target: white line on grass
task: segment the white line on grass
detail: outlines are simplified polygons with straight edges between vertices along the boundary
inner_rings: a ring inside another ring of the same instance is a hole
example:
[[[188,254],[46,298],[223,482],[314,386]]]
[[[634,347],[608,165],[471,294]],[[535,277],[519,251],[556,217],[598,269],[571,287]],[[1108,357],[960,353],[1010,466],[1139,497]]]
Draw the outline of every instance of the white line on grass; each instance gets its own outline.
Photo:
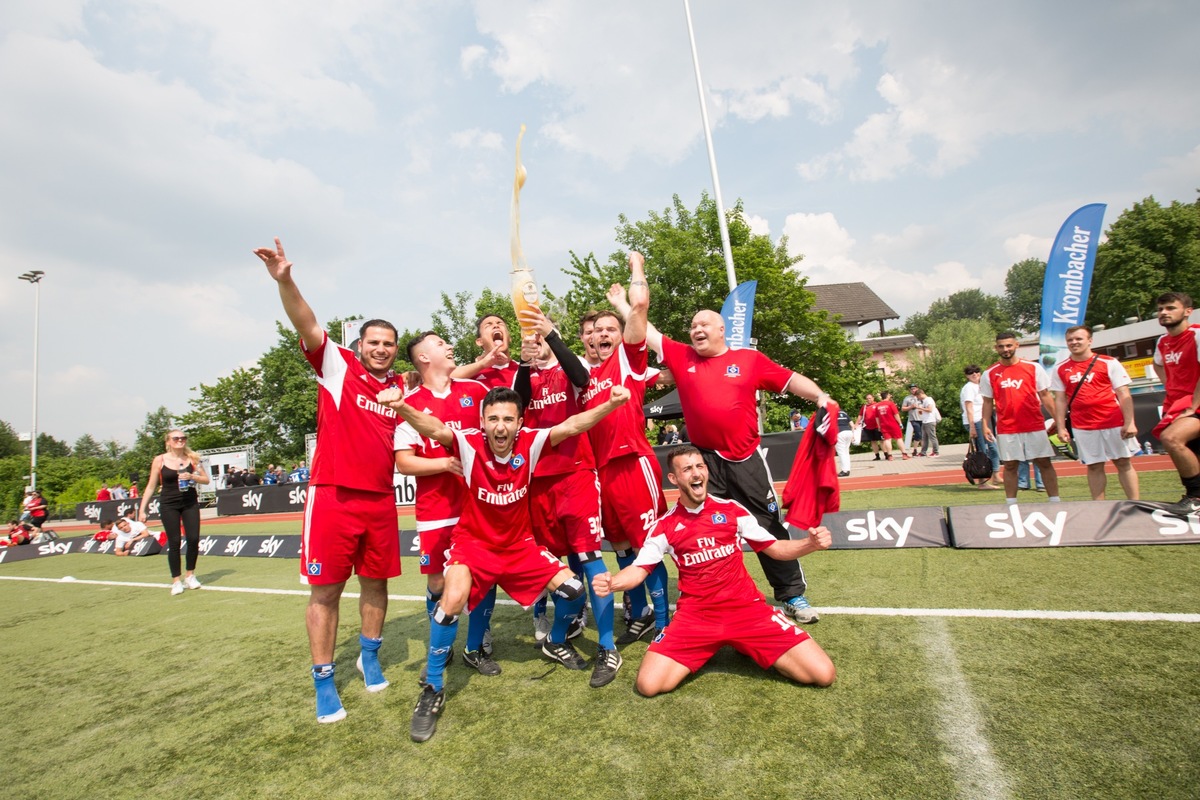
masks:
[[[1200,623],[1200,614],[1159,612],[1112,612],[1090,611],[1002,609],[961,609],[819,606],[818,610],[823,614],[835,615],[911,617],[969,617],[1015,619],[1080,620],[1122,622],[1149,622]],[[162,583],[14,576],[0,575],[0,581],[20,581],[169,589],[171,584]],[[309,596],[309,589],[280,589],[221,586],[206,583],[202,591],[304,596]],[[391,600],[425,603],[424,595],[403,595],[389,594]],[[517,605],[514,600],[499,598],[496,602],[501,605]],[[355,598],[360,595],[356,592],[346,591],[344,597]]]
[[[925,651],[931,666],[931,679],[940,692],[939,716],[941,724],[937,733],[946,746],[949,760],[958,782],[959,796],[971,800],[978,798],[1011,798],[1011,788],[1003,767],[995,759],[983,731],[983,719],[966,679],[962,672],[944,620],[940,618],[922,620],[920,624],[925,633]]]

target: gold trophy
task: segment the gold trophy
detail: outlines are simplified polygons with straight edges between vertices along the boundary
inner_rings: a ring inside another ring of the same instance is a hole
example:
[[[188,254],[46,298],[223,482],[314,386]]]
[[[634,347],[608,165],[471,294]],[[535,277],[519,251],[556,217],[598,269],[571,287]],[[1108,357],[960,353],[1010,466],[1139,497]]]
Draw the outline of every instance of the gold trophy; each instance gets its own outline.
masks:
[[[515,174],[510,214],[510,245],[512,266],[511,275],[511,288],[513,305],[520,325],[522,336],[531,335],[536,332],[523,322],[520,315],[523,310],[538,307],[540,302],[539,289],[533,271],[526,262],[521,244],[519,226],[520,222],[519,193],[525,182],[527,174],[521,162],[521,142],[526,129],[522,124],[517,140]]]

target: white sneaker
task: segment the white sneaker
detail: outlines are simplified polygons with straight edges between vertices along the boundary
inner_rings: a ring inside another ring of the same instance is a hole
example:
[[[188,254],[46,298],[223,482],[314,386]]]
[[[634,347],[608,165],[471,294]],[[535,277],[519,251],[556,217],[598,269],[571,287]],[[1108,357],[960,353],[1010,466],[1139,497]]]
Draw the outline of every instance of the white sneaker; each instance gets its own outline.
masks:
[[[535,642],[539,645],[546,641],[550,633],[551,627],[551,622],[548,614],[542,614],[534,618],[534,632]]]
[[[185,590],[185,585],[180,581],[175,581],[172,586],[170,593],[173,597],[174,596],[182,594]]]
[[[184,579],[184,583],[187,589],[197,590],[202,588],[202,584],[191,574]]]

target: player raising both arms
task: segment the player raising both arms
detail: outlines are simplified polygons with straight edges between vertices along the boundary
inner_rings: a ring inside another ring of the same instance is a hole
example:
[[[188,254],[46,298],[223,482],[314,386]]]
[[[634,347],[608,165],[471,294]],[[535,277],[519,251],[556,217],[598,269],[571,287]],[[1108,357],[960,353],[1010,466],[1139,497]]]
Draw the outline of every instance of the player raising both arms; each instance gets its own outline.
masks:
[[[708,495],[708,470],[702,452],[692,445],[673,448],[668,457],[668,479],[680,489],[679,503],[660,519],[633,563],[614,576],[606,573],[593,579],[598,594],[627,590],[640,583],[669,554],[677,565],[680,595],[672,624],[654,639],[643,658],[635,683],[638,693],[648,697],[675,689],[687,676],[699,670],[725,644],[754,659],[764,669],[772,667],[799,684],[832,685],[837,673],[827,653],[804,631],[793,624],[783,612],[768,604],[744,566],[741,544],[746,543],[755,551],[779,560],[792,560],[830,546],[831,534],[824,526],[809,529],[807,539],[781,540],[758,524],[754,516],[738,503]]]
[[[418,743],[432,738],[444,703],[444,665],[455,638],[459,613],[476,606],[497,584],[526,609],[546,590],[553,594],[557,614],[573,618],[583,606],[586,591],[582,581],[550,552],[536,544],[531,533],[529,485],[546,445],[554,447],[569,437],[584,433],[629,400],[629,392],[616,386],[603,404],[570,418],[552,428],[523,429],[520,399],[513,389],[499,388],[489,391],[482,404],[482,430],[456,430],[405,402],[398,388],[379,393],[378,401],[394,410],[421,435],[439,443],[460,460],[468,492],[462,515],[452,534],[443,595],[433,613],[431,643],[427,659],[427,680],[413,713],[409,736]]]

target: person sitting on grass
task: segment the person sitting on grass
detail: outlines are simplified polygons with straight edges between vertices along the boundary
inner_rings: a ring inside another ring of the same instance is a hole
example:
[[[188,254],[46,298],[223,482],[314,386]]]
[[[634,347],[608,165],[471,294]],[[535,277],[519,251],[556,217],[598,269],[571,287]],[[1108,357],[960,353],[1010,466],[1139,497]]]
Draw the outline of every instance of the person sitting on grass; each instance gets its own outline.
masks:
[[[115,539],[116,534],[113,530],[115,522],[112,518],[105,517],[100,522],[100,528],[92,537],[94,541],[101,542],[107,542],[110,538]]]
[[[705,664],[725,645],[730,645],[766,669],[774,666],[782,675],[798,683],[826,686],[833,684],[837,673],[829,656],[807,633],[795,625],[783,612],[769,604],[744,566],[741,543],[778,560],[792,560],[831,546],[831,532],[823,526],[811,528],[806,539],[780,540],[759,525],[754,516],[737,502],[708,496],[709,473],[700,450],[688,444],[673,449],[668,456],[668,480],[680,490],[679,503],[656,523],[634,562],[614,576],[607,572],[593,578],[593,589],[601,596],[638,586],[668,553],[677,564],[680,595],[674,620],[650,643],[636,677],[635,689],[646,698],[673,690]]]

